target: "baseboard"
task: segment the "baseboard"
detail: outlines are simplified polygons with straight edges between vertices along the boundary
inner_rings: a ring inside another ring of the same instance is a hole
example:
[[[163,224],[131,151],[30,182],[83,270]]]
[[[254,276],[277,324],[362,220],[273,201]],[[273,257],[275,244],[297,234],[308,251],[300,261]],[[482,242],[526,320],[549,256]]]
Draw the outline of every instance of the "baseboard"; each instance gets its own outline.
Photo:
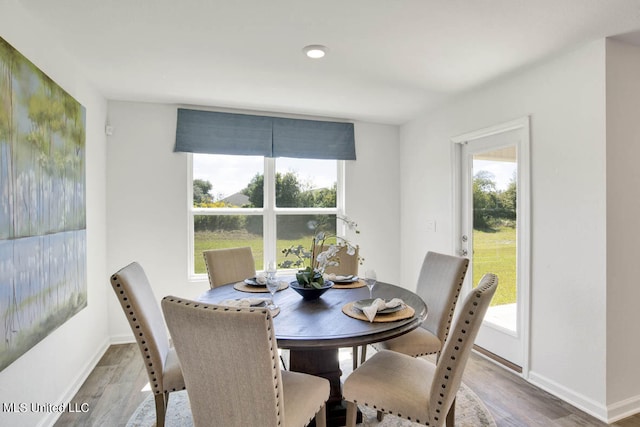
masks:
[[[521,376],[522,376],[522,367],[515,364],[503,358],[496,354],[476,345],[473,346],[473,351],[477,354],[494,363],[507,368]]]
[[[105,338],[98,348],[91,359],[80,369],[78,374],[72,381],[70,385],[58,401],[61,402],[71,402],[79,390],[107,350],[110,344],[109,342],[109,338]],[[63,414],[60,412],[51,411],[37,424],[38,427],[53,426],[58,419]]]
[[[576,393],[571,390],[532,372],[530,374],[530,382],[540,388],[548,392],[606,423],[610,424],[633,415],[640,413],[640,394],[615,403],[604,406],[582,395]]]
[[[566,402],[604,422],[608,423],[608,408],[596,401],[578,393],[558,383],[538,374],[534,371],[530,371],[528,381],[532,384],[542,389]]]
[[[608,417],[606,421],[610,424],[638,413],[640,413],[640,395],[638,395],[609,405],[607,406]]]
[[[109,342],[110,345],[123,344],[135,343],[136,342],[132,334],[125,334],[121,335],[111,336]]]

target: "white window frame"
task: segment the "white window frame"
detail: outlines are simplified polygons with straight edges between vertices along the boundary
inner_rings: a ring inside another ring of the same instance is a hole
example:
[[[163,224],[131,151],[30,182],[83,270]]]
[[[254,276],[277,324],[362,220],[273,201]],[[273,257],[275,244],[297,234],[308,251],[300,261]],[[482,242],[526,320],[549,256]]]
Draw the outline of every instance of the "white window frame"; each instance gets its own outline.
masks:
[[[265,199],[263,208],[193,208],[193,153],[187,153],[188,171],[187,189],[188,229],[188,281],[193,282],[209,281],[206,274],[196,274],[194,262],[195,257],[194,220],[195,215],[263,215],[263,228],[264,266],[269,259],[276,259],[276,239],[277,235],[276,224],[278,215],[311,215],[315,214],[344,216],[345,208],[345,161],[337,159],[336,196],[336,208],[283,208],[275,206],[275,190],[276,158],[264,157],[264,195]],[[338,236],[344,236],[346,232],[344,224],[337,223],[337,232]]]

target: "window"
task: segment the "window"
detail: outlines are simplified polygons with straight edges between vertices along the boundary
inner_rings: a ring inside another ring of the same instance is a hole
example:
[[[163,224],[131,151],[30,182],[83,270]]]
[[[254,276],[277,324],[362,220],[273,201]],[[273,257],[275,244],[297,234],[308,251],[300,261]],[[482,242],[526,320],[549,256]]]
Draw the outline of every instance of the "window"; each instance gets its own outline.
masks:
[[[245,246],[251,246],[256,263],[256,270],[262,270],[266,259],[275,259],[278,264],[285,260],[282,250],[293,245],[310,245],[314,225],[320,223],[327,224],[327,230],[336,233],[336,216],[342,212],[343,176],[343,161],[212,154],[191,154],[192,170],[192,200],[190,212],[191,240],[190,270],[193,278],[203,278],[206,272],[202,251],[210,249]]]
[[[178,108],[177,119],[175,152],[195,153],[188,156],[192,164],[190,223],[191,248],[189,272],[200,279],[207,271],[201,254],[203,250],[239,246],[251,246],[256,262],[256,269],[261,271],[265,260],[285,261],[282,249],[292,246],[311,244],[311,237],[314,231],[313,224],[323,224],[323,231],[336,235],[336,218],[343,208],[342,197],[344,160],[356,160],[354,123],[265,116]]]

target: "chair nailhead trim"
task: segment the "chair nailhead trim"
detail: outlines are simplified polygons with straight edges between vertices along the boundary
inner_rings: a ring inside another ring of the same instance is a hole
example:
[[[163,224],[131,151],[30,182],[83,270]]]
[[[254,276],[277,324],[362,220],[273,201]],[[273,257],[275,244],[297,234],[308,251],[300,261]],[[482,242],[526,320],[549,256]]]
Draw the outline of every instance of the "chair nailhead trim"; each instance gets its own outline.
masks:
[[[136,313],[131,309],[131,305],[125,302],[129,300],[121,284],[117,279],[116,275],[112,275],[113,283],[115,287],[120,289],[119,292],[122,300],[121,305],[129,311],[129,322],[133,325],[135,330],[140,330],[142,325],[138,324]],[[152,362],[148,362],[147,367],[148,375],[152,378],[154,393],[159,394],[161,388],[156,376],[154,378],[155,372]],[[143,347],[146,343],[143,332],[139,332],[137,340],[140,347],[145,356],[146,359],[150,360],[151,358],[148,347]]]
[[[205,310],[212,310],[214,311],[221,310],[226,312],[231,311],[239,312],[243,311],[256,312],[263,314],[266,314],[265,319],[265,329],[270,333],[268,339],[272,342],[270,349],[272,352],[272,359],[275,359],[275,352],[272,340],[270,323],[271,315],[269,311],[265,309],[258,310],[251,308],[248,309],[244,308],[238,308],[234,309],[223,306],[202,306],[199,304],[193,304],[193,307]],[[272,367],[273,373],[274,390],[276,391],[276,404],[278,420],[278,426],[282,425],[280,406],[280,400],[279,402],[280,393],[278,389],[278,364],[274,363]],[[190,303],[166,297],[164,299],[186,305],[191,305]],[[181,389],[186,389],[186,386]]]
[[[454,299],[454,301],[449,312],[443,337],[441,341],[443,342],[447,339],[455,310],[460,293],[464,280],[465,275],[468,268],[468,264],[469,264],[468,260],[464,264],[464,269],[457,283]]]

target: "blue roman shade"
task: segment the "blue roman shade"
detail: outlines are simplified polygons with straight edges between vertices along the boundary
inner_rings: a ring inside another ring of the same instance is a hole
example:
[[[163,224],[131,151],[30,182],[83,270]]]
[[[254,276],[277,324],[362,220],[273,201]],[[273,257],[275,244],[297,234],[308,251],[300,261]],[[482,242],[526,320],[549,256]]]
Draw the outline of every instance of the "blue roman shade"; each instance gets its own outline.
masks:
[[[213,112],[185,109],[178,109],[175,152],[207,153],[212,154],[233,154],[270,156],[272,152],[272,119],[268,117],[249,115]]]
[[[217,154],[256,155],[270,157],[283,157],[349,160],[356,160],[354,132],[354,125],[350,123],[295,119],[183,109],[178,109],[175,152],[187,152]]]
[[[283,157],[350,160],[356,160],[353,123],[332,122],[279,118],[273,118],[273,157]]]

